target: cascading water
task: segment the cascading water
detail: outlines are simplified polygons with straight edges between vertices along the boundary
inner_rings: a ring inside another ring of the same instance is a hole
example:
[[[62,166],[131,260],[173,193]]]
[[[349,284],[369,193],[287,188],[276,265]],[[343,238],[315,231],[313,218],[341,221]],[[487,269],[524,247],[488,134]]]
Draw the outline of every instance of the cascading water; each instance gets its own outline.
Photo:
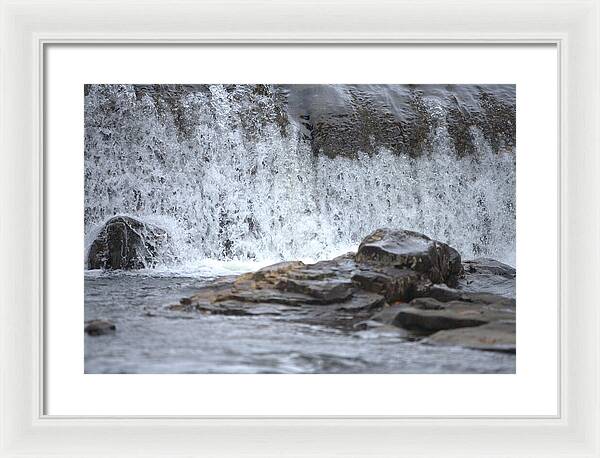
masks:
[[[203,259],[269,261],[296,259],[324,259],[356,248],[362,238],[378,227],[413,229],[456,247],[465,259],[487,256],[515,265],[515,201],[514,86],[297,86],[225,85],[173,86],[88,85],[85,96],[85,231],[88,245],[100,225],[115,214],[127,214],[161,226],[172,235],[174,252],[162,264],[173,267],[191,265]]]

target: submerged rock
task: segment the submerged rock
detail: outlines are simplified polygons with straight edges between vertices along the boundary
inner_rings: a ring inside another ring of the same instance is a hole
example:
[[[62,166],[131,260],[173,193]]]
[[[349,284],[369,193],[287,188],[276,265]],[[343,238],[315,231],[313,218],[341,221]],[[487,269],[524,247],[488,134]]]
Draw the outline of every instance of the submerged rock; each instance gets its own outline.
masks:
[[[84,330],[87,335],[93,336],[97,336],[112,333],[116,331],[116,326],[112,321],[104,320],[97,319],[95,320],[86,321]]]
[[[427,338],[427,342],[436,345],[460,345],[484,350],[506,348],[510,351],[511,327],[498,324],[514,322],[516,313],[515,299],[491,293],[484,286],[486,277],[490,286],[501,280],[497,277],[514,282],[514,270],[507,266],[488,260],[477,265],[481,291],[474,291],[473,282],[466,284],[460,254],[448,245],[412,231],[380,229],[366,237],[360,245],[357,254],[350,253],[331,260],[308,264],[299,261],[283,262],[244,275],[219,279],[199,290],[196,294],[168,307],[172,311],[195,312],[212,315],[274,315],[291,321],[330,326],[349,331],[385,326],[398,328],[410,338]],[[485,330],[490,329],[491,343],[484,340]],[[470,328],[481,328],[481,332],[465,332]],[[472,270],[475,261],[464,265]],[[458,329],[464,332],[449,333]]]
[[[155,266],[159,254],[166,246],[169,237],[166,231],[154,225],[143,222],[128,216],[116,216],[107,221],[93,242],[88,253],[87,263],[89,269],[122,269],[126,270],[150,267]]]

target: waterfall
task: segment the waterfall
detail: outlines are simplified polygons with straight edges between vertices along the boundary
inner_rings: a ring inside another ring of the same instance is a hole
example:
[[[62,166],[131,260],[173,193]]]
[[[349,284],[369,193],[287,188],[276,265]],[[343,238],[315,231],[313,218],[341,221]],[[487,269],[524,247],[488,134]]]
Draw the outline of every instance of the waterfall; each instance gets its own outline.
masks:
[[[176,258],[164,261],[182,264],[203,260],[253,260],[324,259],[356,248],[361,239],[379,226],[415,230],[456,247],[465,259],[484,256],[515,264],[515,210],[514,86],[281,86],[259,85],[87,85],[85,91],[85,227],[87,243],[103,222],[117,214],[130,215],[161,226],[171,234]]]

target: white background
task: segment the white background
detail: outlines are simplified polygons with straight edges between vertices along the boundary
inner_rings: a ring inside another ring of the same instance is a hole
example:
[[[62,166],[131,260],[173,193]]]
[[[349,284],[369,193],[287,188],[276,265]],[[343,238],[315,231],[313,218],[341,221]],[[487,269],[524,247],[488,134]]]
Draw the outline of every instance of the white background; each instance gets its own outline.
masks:
[[[46,300],[46,413],[53,415],[489,415],[558,415],[557,206],[557,52],[555,46],[364,46],[81,46],[53,46],[46,50]],[[83,369],[83,83],[431,83],[442,84],[517,83],[517,375],[84,375]]]

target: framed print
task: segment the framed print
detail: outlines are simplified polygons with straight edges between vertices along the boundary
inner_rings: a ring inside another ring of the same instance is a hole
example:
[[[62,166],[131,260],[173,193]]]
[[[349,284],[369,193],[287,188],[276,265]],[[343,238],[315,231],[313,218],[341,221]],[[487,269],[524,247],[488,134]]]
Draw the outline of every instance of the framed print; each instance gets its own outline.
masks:
[[[84,225],[85,373],[199,372],[204,373],[515,373],[516,349],[516,243],[516,85],[463,85],[235,84],[87,85],[85,90]],[[155,302],[145,299],[180,281],[198,282],[193,295],[165,306],[179,292],[171,291]],[[141,337],[162,333],[186,337],[179,342]],[[140,300],[156,325],[138,322]],[[414,358],[414,342],[430,344],[422,356]],[[115,322],[100,317],[124,316],[117,334]],[[129,340],[137,332],[144,349]],[[435,356],[433,347],[451,352]],[[469,110],[464,122],[459,109]],[[381,345],[398,350],[390,355]],[[482,352],[457,351],[456,347]]]
[[[599,456],[598,314],[592,289],[599,270],[597,193],[599,5],[597,1],[500,3],[496,2],[365,3],[247,2],[177,2],[168,6],[145,1],[105,4],[55,1],[44,4],[4,1],[2,5],[2,309],[1,456],[34,455],[261,456],[388,456],[407,455]]]
[[[558,313],[556,286],[535,294],[544,298],[546,313],[540,318],[534,307],[516,308],[516,300],[533,301],[516,274],[515,259],[531,281],[556,275],[556,253],[544,248],[557,239],[552,227],[558,213],[556,132],[557,50],[554,45],[455,47],[447,46],[356,46],[324,45],[168,47],[47,46],[45,55],[47,130],[57,133],[46,144],[46,188],[48,192],[47,242],[48,283],[45,369],[47,414],[146,414],[159,407],[143,402],[150,392],[170,390],[166,374],[179,385],[177,398],[165,396],[161,414],[246,415],[556,415],[559,408],[557,347]],[[401,383],[408,391],[386,401],[384,391],[353,396],[352,406],[345,402],[358,383],[391,386]],[[313,62],[330,62],[319,84],[304,84],[303,63],[310,56]],[[538,171],[537,191],[546,194],[544,206],[520,184],[530,168]],[[440,81],[428,65],[446,60],[464,62]],[[434,391],[442,379],[435,402],[427,405],[407,388],[427,385]],[[234,403],[220,385],[245,383]],[[234,74],[238,83],[168,83],[196,78],[202,72],[203,81],[226,81]],[[114,84],[109,81],[138,81],[152,71],[155,84]],[[236,68],[256,60],[265,64],[244,76]],[[127,374],[144,377],[144,389],[127,383]],[[165,74],[144,65],[168,60]],[[71,284],[76,269],[83,270],[84,283]],[[354,61],[370,62],[362,72],[351,68]],[[488,397],[487,391],[501,385],[503,396]],[[291,399],[286,393],[293,385],[300,395]],[[83,131],[84,139],[61,133]],[[468,63],[487,62],[476,71]],[[265,390],[269,396],[247,396]],[[103,391],[95,385],[102,374]],[[282,386],[275,374],[286,375]],[[536,368],[527,375],[520,367]]]

